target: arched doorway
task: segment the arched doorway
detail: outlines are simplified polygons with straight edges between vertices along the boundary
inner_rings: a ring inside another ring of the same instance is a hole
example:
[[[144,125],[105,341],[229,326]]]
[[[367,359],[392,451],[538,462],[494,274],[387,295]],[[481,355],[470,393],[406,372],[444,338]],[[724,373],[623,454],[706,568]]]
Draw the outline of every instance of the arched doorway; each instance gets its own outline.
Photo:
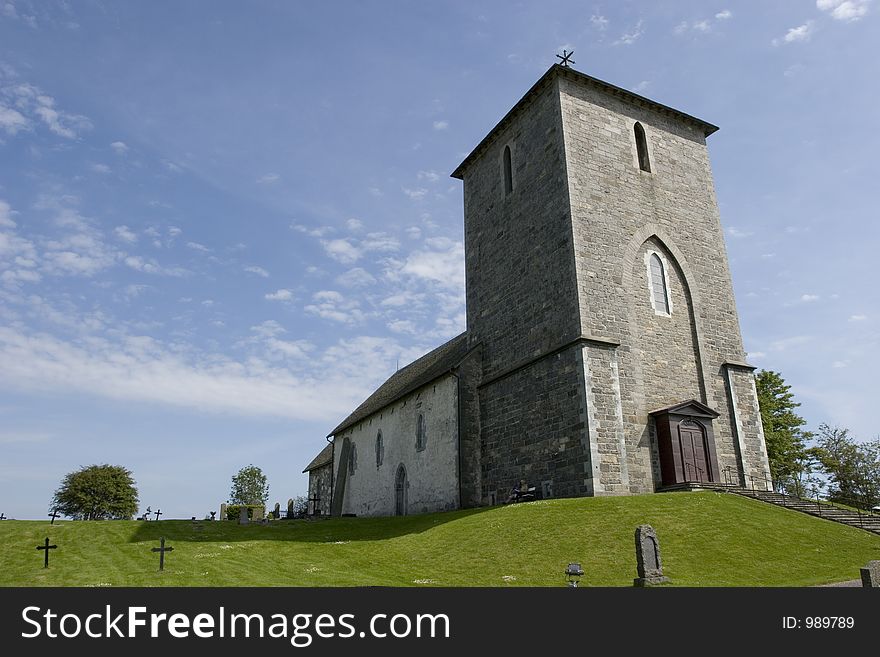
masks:
[[[408,484],[406,471],[404,465],[400,464],[397,470],[395,481],[395,511],[396,515],[406,515],[407,509],[407,492]]]

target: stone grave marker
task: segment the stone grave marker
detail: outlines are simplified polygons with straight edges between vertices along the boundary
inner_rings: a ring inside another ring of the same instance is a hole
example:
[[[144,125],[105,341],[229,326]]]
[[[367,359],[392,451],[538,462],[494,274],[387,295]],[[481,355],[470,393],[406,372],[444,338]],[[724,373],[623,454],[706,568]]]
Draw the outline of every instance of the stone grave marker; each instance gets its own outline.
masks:
[[[872,560],[867,563],[866,566],[860,569],[861,579],[863,587],[872,588],[880,588],[880,560]]]
[[[248,508],[245,506],[241,506],[239,512],[239,525],[246,525],[249,523],[248,512]]]
[[[264,518],[264,510],[262,506],[258,506],[253,508],[253,522],[261,522]]]
[[[287,519],[293,519],[294,515],[294,501],[291,497],[287,502]]]
[[[227,504],[223,503],[225,504],[221,504],[220,509],[219,516],[220,514],[220,520],[226,520],[227,518]],[[213,511],[212,513],[212,518],[213,516]]]
[[[273,515],[274,519],[280,519],[280,503],[278,502],[277,501],[274,507]]]
[[[634,581],[634,586],[643,587],[661,584],[670,580],[663,575],[659,544],[655,530],[649,525],[638,525],[635,534],[635,541],[638,577]]]

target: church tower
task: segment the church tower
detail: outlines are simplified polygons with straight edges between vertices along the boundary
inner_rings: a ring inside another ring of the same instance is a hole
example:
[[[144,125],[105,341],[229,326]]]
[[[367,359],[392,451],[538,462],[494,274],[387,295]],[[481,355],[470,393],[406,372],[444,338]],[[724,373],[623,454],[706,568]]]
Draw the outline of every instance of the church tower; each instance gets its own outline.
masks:
[[[770,476],[751,365],[746,364],[706,144],[716,126],[563,66],[553,65],[452,174],[464,181],[468,348],[479,351],[482,371],[473,393],[477,417],[461,428],[461,506],[500,502],[523,479],[546,497],[643,493],[699,481],[768,487]]]

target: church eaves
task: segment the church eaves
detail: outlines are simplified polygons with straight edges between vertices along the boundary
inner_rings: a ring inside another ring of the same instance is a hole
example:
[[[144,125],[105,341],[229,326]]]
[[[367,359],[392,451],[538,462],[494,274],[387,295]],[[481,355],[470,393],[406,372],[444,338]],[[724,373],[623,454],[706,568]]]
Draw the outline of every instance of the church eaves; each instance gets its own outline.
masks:
[[[523,108],[527,106],[535,94],[543,87],[558,76],[567,76],[573,80],[599,89],[611,95],[616,96],[635,104],[645,106],[701,128],[706,138],[718,130],[717,126],[665,105],[575,70],[555,63],[526,93],[461,163],[451,175],[452,178],[463,179],[464,171],[478,155],[488,147],[496,137]]]

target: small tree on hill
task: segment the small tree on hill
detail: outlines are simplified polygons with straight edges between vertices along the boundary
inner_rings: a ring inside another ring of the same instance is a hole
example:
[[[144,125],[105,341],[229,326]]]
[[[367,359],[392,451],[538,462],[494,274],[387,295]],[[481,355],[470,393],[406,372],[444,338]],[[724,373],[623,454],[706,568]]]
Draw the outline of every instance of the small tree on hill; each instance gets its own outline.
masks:
[[[812,450],[829,479],[828,497],[833,501],[870,508],[880,503],[880,438],[870,442],[860,443],[850,436],[848,429],[822,424],[819,428],[818,446]]]
[[[229,501],[233,504],[246,504],[266,503],[269,497],[269,488],[266,477],[259,468],[252,464],[239,470],[237,474],[232,477],[232,484]]]
[[[805,442],[814,435],[801,429],[807,422],[794,411],[801,405],[794,401],[794,396],[778,372],[760,370],[756,376],[756,387],[772,479],[776,481],[799,477],[810,460],[806,452]]]
[[[87,466],[66,475],[56,491],[50,508],[68,517],[85,520],[122,519],[131,519],[138,509],[138,494],[131,472],[123,467],[104,464]]]

